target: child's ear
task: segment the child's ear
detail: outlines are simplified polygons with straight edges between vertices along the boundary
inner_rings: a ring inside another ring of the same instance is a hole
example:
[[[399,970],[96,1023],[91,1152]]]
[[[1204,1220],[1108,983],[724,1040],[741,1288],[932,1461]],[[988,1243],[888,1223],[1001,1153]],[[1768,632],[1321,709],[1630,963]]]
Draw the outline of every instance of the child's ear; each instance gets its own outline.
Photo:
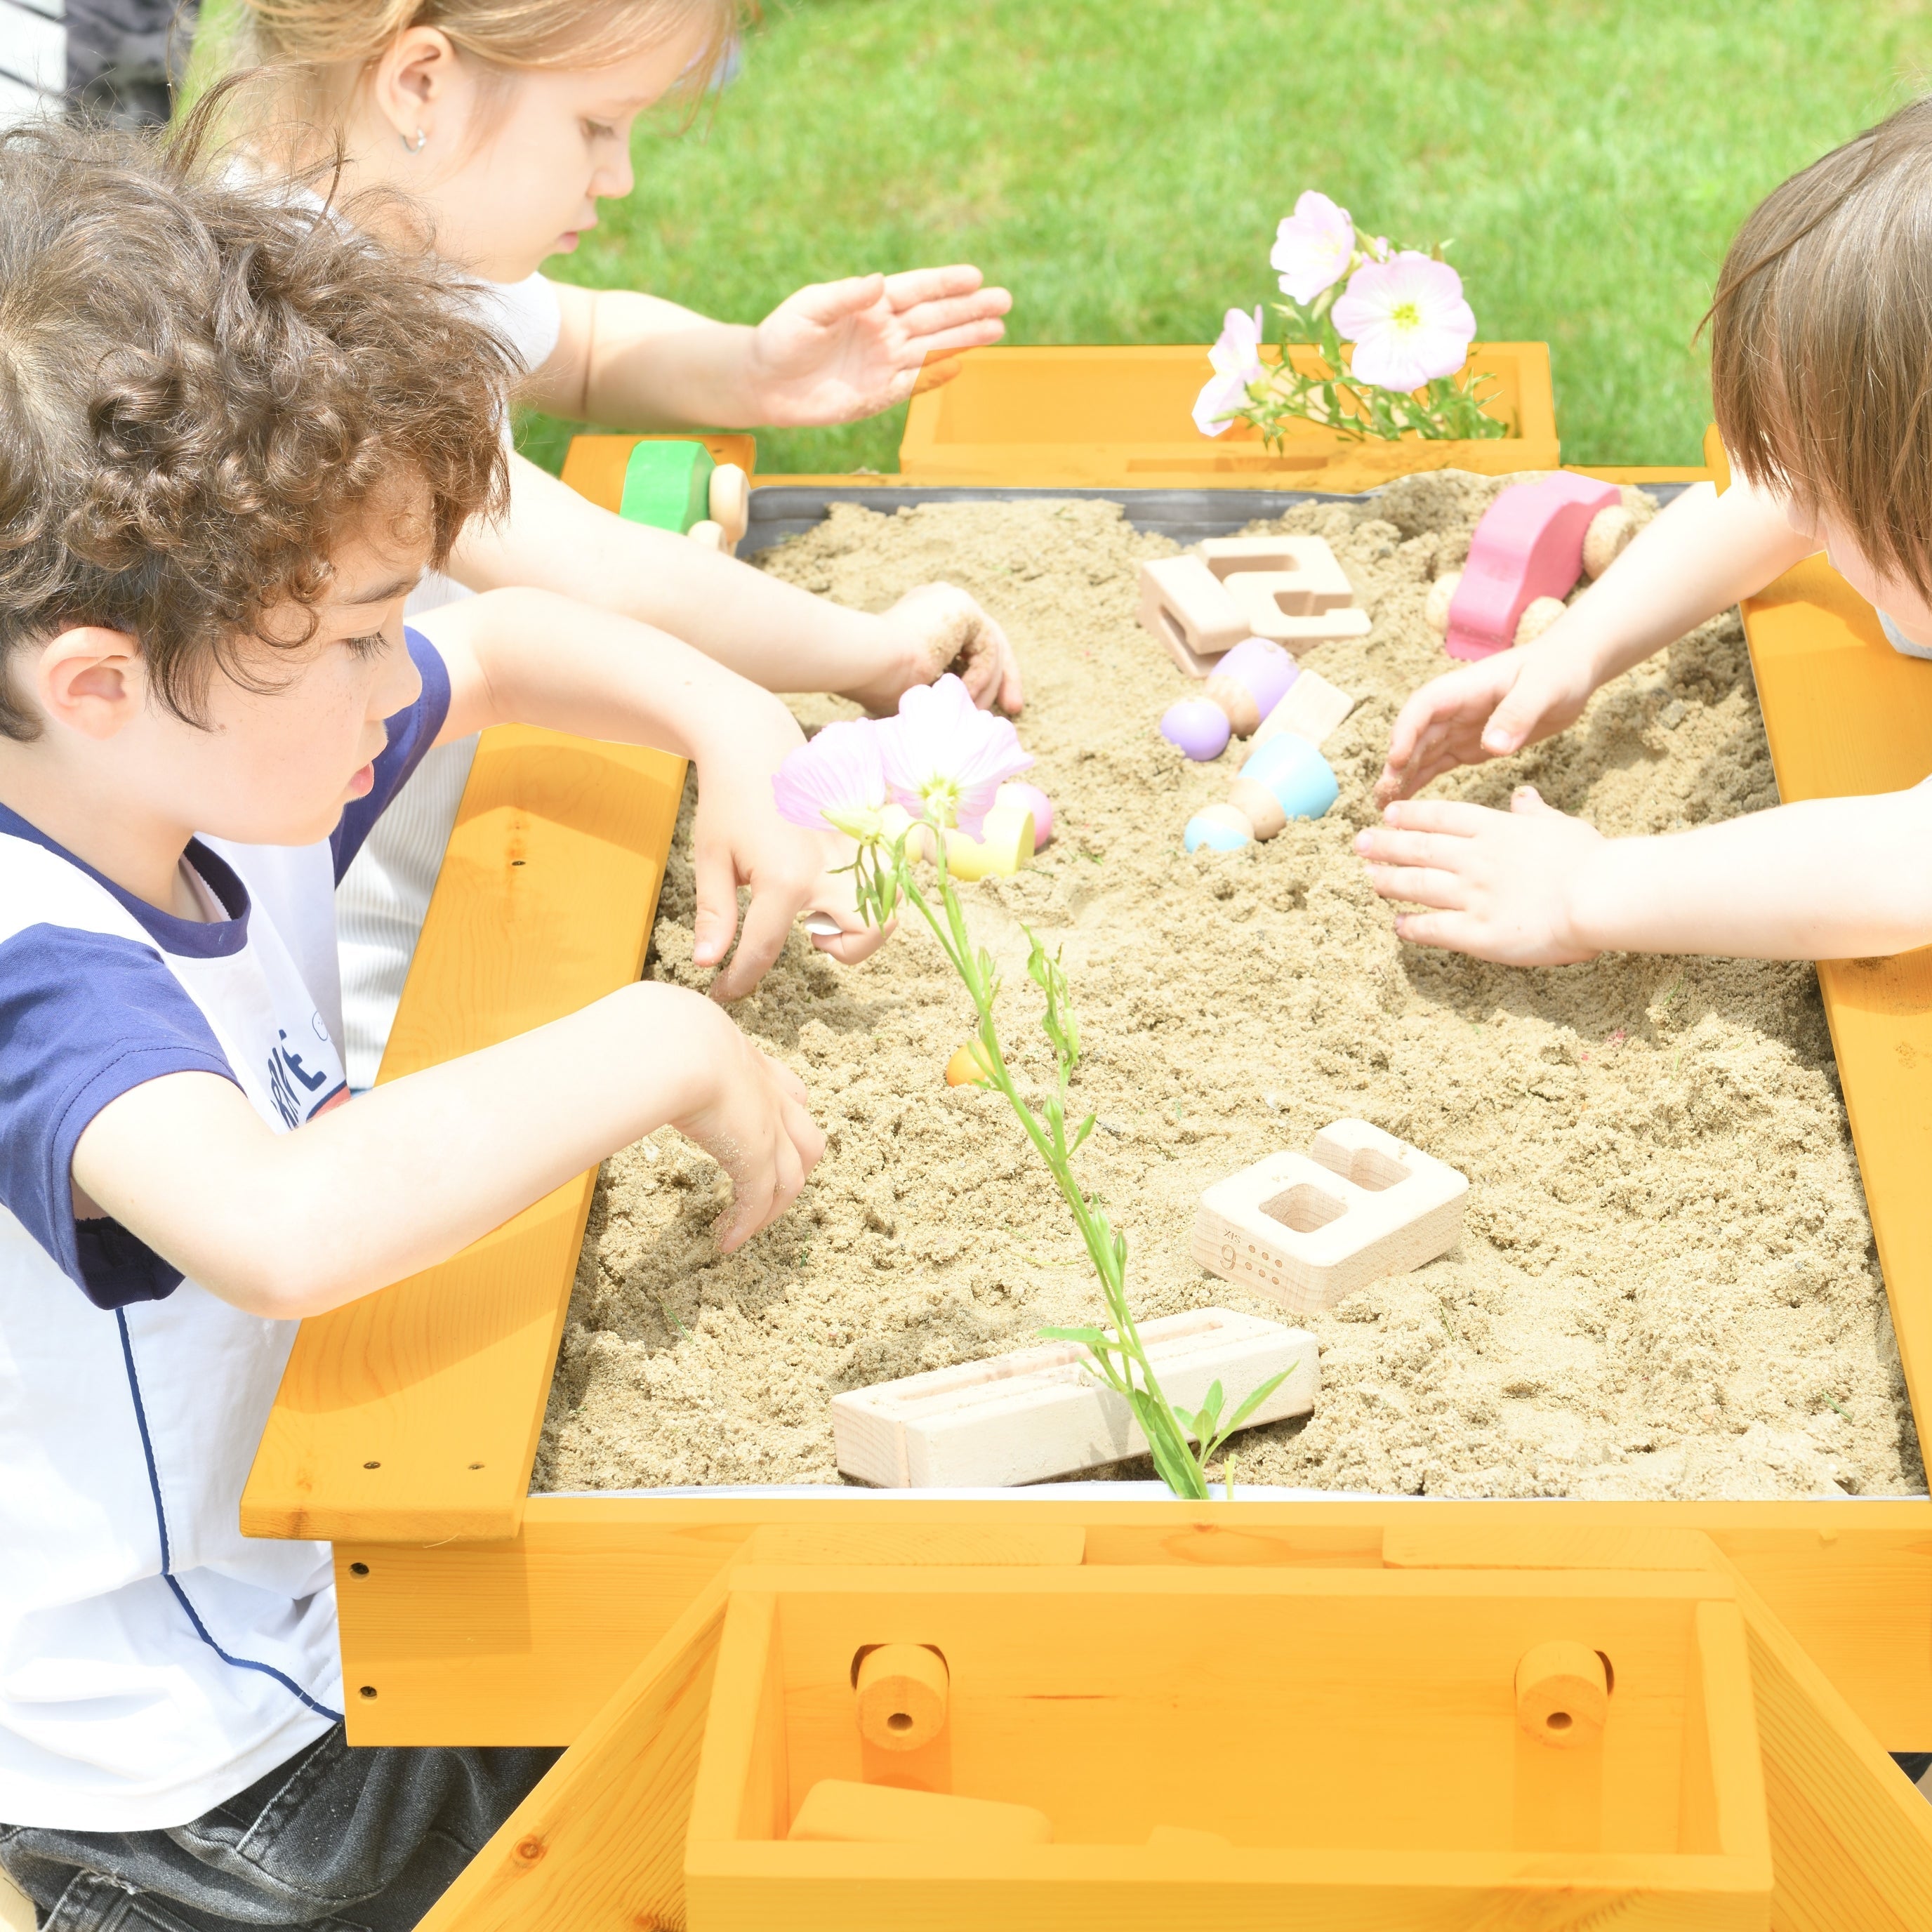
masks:
[[[447,101],[458,61],[455,48],[440,28],[418,25],[401,34],[378,63],[371,85],[376,105],[407,149],[418,152],[434,136],[436,109]]]
[[[146,699],[145,667],[140,640],[130,634],[100,626],[79,626],[58,634],[21,672],[30,678],[33,698],[48,722],[94,740],[105,740],[116,735],[144,709]]]

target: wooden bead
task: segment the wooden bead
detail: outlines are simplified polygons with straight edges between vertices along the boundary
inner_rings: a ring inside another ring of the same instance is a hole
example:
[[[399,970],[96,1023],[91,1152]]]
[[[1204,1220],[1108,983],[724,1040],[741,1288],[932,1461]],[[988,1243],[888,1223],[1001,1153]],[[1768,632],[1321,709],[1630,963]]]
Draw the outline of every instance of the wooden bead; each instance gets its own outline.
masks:
[[[708,506],[710,518],[722,527],[728,547],[734,548],[747,532],[749,517],[749,484],[746,472],[736,465],[720,464],[712,472],[708,487]]]
[[[1636,532],[1636,520],[1631,512],[1620,504],[1602,510],[1592,520],[1585,535],[1582,556],[1584,570],[1592,580],[1600,577],[1632,540]]]
[[[1514,641],[1518,646],[1529,644],[1550,629],[1564,614],[1567,607],[1561,598],[1541,597],[1533,600],[1525,609],[1517,624]]]
[[[1522,1728],[1546,1744],[1564,1750],[1588,1747],[1600,1742],[1607,1714],[1610,1686],[1603,1658],[1595,1651],[1575,1642],[1557,1641],[1538,1646],[1524,1654],[1516,1667],[1515,1686],[1517,1720]]]
[[[1258,728],[1262,715],[1254,695],[1246,683],[1237,677],[1218,673],[1208,679],[1204,696],[1226,714],[1234,736],[1248,737]]]
[[[694,524],[687,533],[689,538],[706,548],[724,553],[729,550],[725,530],[716,521],[707,519]]]
[[[871,1650],[860,1663],[856,1675],[856,1719],[862,1738],[878,1748],[896,1752],[911,1751],[932,1742],[946,1725],[949,1700],[949,1672],[944,1656],[922,1646],[892,1643]]]
[[[1431,585],[1426,596],[1424,610],[1426,621],[1438,634],[1446,635],[1448,626],[1450,605],[1462,577],[1460,571],[1451,571],[1436,578]]]
[[[1238,776],[1231,788],[1228,803],[1246,820],[1255,838],[1262,840],[1272,839],[1286,826],[1286,816],[1280,802],[1269,790],[1255,781]]]

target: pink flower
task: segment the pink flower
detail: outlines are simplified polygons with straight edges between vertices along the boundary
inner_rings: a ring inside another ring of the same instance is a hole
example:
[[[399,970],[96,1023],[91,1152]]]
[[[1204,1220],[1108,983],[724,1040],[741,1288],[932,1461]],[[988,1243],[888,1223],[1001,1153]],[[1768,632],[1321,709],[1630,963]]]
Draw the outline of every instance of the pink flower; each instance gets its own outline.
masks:
[[[1311,302],[1346,274],[1354,252],[1355,238],[1351,215],[1324,195],[1311,189],[1299,195],[1293,215],[1280,221],[1270,262],[1280,274],[1279,286],[1295,302],[1304,304]]]
[[[780,816],[794,824],[813,830],[834,829],[861,840],[878,834],[886,793],[880,758],[881,725],[870,720],[836,722],[822,728],[809,741],[788,755],[772,781]]]
[[[930,686],[911,687],[901,697],[898,715],[876,727],[885,784],[894,800],[915,817],[924,818],[931,809],[943,826],[956,825],[969,836],[978,838],[1000,785],[1034,763],[1021,748],[1012,723],[977,709],[959,678],[949,673]]]
[[[1264,374],[1258,352],[1263,332],[1262,308],[1258,304],[1251,315],[1233,308],[1226,312],[1222,334],[1208,352],[1214,374],[1201,391],[1192,412],[1196,427],[1206,436],[1218,436],[1231,426],[1226,418],[1246,402],[1248,386]]]
[[[1370,262],[1356,271],[1332,313],[1340,336],[1354,344],[1350,373],[1355,379],[1387,388],[1409,392],[1438,377],[1450,376],[1462,368],[1477,322],[1462,294],[1460,277],[1449,265],[1414,250],[1402,250],[1384,262]]]

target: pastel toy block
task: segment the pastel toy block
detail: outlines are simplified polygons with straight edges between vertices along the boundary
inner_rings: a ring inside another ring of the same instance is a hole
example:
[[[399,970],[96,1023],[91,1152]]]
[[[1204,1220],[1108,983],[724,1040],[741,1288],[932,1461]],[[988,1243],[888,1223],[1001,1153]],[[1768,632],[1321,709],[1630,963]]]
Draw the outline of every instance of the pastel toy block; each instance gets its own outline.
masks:
[[[1314,672],[1304,670],[1254,732],[1256,748],[1284,732],[1294,734],[1319,749],[1353,710],[1358,700]]]
[[[831,1403],[836,1461],[842,1473],[881,1488],[1003,1486],[1040,1482],[1147,1453],[1145,1440],[1125,1400],[1095,1378],[1081,1343],[1054,1342],[836,1396]],[[1176,1404],[1198,1409],[1214,1382],[1220,1381],[1231,1409],[1269,1378],[1286,1371],[1286,1378],[1258,1408],[1249,1426],[1310,1411],[1318,1378],[1316,1344],[1304,1332],[1227,1310],[1209,1308],[1142,1322],[1139,1330],[1163,1390]]]
[[[1207,538],[1198,546],[1201,558],[1212,573],[1225,581],[1238,574],[1261,574],[1293,578],[1294,584],[1282,586],[1280,608],[1286,615],[1309,616],[1347,608],[1354,602],[1352,586],[1327,541],[1315,536],[1283,536]]]
[[[710,487],[717,464],[702,443],[677,440],[644,440],[633,447],[626,464],[619,513],[626,520],[684,533],[710,518]]]
[[[1012,875],[1033,858],[1036,848],[1035,828],[1030,811],[1018,805],[996,803],[984,818],[980,838],[976,840],[956,830],[946,834],[947,868],[952,877],[963,882],[992,875]]]
[[[1334,772],[1316,748],[1296,734],[1285,731],[1252,749],[1242,766],[1238,784],[1258,788],[1271,797],[1283,819],[1319,818],[1333,806],[1340,792]],[[1280,821],[1269,824],[1254,824],[1257,837],[1270,838],[1281,829]]]
[[[1159,734],[1192,761],[1204,762],[1218,758],[1226,748],[1233,730],[1228,709],[1207,698],[1184,699],[1168,707],[1160,721]],[[1210,686],[1225,681],[1216,676],[1209,679]]]
[[[1237,850],[1255,842],[1252,820],[1235,805],[1230,802],[1209,806],[1190,819],[1184,832],[1184,849],[1190,854],[1204,847],[1213,851]]]
[[[1000,785],[995,796],[995,806],[1015,807],[1029,812],[1033,819],[1035,850],[1042,849],[1053,840],[1055,823],[1054,809],[1050,797],[1039,787],[1025,781],[1012,781]]]
[[[983,1848],[1048,1844],[1052,1841],[1052,1823],[1045,1813],[1033,1807],[841,1780],[824,1779],[812,1785],[789,1828],[790,1840]]]
[[[1279,1153],[1209,1187],[1201,1197],[1192,1233],[1192,1257],[1209,1272],[1279,1301],[1298,1314],[1318,1312],[1369,1281],[1419,1268],[1452,1248],[1460,1236],[1468,1180],[1454,1169],[1364,1120],[1343,1120],[1320,1130],[1306,1154]]]
[[[1255,636],[1236,646],[1221,659],[1208,682],[1206,698],[1226,713],[1233,736],[1245,738],[1252,735],[1263,719],[1285,696],[1299,672],[1293,658],[1276,643]]]
[[[1256,635],[1297,653],[1316,644],[1366,635],[1372,626],[1368,614],[1354,608],[1331,604],[1318,612],[1304,613],[1294,608],[1309,596],[1300,572],[1256,572],[1233,573],[1225,580],[1224,589],[1237,608],[1241,621]]]
[[[1221,656],[1252,633],[1220,580],[1198,556],[1183,556],[1142,562],[1138,568],[1139,622],[1163,644],[1184,672],[1204,679],[1214,667],[1206,661]]]
[[[1448,610],[1445,650],[1453,657],[1475,660],[1509,647],[1515,641],[1517,624],[1528,607],[1539,597],[1565,597],[1582,575],[1584,540],[1594,518],[1622,502],[1618,486],[1563,472],[1500,492],[1479,522]]]

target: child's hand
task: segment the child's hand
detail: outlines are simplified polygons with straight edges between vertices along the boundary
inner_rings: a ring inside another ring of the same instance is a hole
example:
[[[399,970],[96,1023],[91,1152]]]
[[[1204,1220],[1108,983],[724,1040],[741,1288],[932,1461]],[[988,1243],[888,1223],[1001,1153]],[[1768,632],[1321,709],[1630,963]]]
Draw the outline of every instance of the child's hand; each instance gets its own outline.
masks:
[[[720,1252],[731,1252],[781,1216],[796,1198],[825,1149],[825,1138],[806,1110],[807,1091],[800,1078],[720,1016],[715,1046],[708,1040],[709,1093],[697,1107],[670,1123],[710,1154],[724,1169],[733,1186],[733,1206],[715,1230]]]
[[[956,364],[928,369],[922,382],[922,367],[1000,340],[1012,298],[1004,288],[985,289],[978,268],[961,265],[886,275],[876,274],[802,288],[785,299],[753,332],[745,377],[756,421],[778,427],[838,424],[869,416],[906,400],[916,387],[932,387],[957,374]]]
[[[1596,686],[1587,659],[1563,646],[1560,622],[1534,645],[1500,652],[1436,678],[1412,694],[1397,717],[1376,795],[1378,802],[1409,797],[1444,772],[1514,752],[1565,728],[1578,717]]]
[[[1010,716],[1018,716],[1024,704],[1021,676],[1012,646],[1001,626],[966,592],[948,584],[938,583],[920,586],[902,598],[879,620],[887,628],[888,658],[877,676],[841,693],[878,716],[891,713],[904,690],[931,682],[950,670],[958,674],[979,708],[998,707]]]
[[[1405,940],[1459,951],[1498,963],[1522,966],[1569,964],[1593,958],[1600,949],[1579,938],[1575,918],[1579,878],[1605,842],[1593,828],[1546,805],[1532,786],[1516,790],[1508,814],[1460,802],[1393,802],[1384,811],[1384,825],[1358,833],[1354,850],[1367,861],[1370,881],[1381,896],[1412,902],[1431,910],[1398,916],[1396,932]]]

